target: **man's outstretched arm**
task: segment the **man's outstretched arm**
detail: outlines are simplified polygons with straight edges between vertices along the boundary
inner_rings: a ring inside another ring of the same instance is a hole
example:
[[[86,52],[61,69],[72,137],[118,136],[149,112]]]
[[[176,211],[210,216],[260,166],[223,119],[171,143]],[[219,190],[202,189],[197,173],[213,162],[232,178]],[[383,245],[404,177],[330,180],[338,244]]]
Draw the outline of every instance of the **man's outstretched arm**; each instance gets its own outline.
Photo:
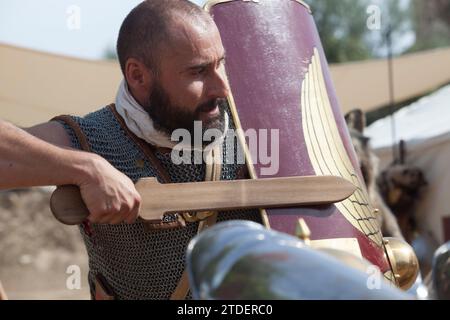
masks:
[[[10,124],[0,120],[0,189],[20,188],[34,186],[57,185],[65,185],[70,184],[79,186],[84,201],[90,212],[89,220],[96,223],[119,223],[123,221],[130,222],[134,221],[137,216],[141,199],[131,180],[113,167],[105,160],[97,155],[67,148],[70,144],[67,135],[58,123],[48,123],[29,130],[31,134]],[[36,138],[33,134],[41,138]]]

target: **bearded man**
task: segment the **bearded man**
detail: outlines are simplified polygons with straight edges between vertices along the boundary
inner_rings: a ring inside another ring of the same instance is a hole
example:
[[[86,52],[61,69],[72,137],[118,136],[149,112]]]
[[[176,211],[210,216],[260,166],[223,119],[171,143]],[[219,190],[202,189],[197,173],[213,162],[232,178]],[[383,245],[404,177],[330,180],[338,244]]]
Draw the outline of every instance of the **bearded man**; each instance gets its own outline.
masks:
[[[82,117],[60,116],[47,123],[31,128],[29,132],[56,145],[80,149],[100,155],[134,182],[144,177],[156,177],[161,182],[187,182],[219,179],[228,180],[244,178],[245,164],[213,164],[212,168],[204,162],[176,165],[172,160],[172,149],[180,145],[178,141],[171,141],[173,130],[182,129],[194,134],[194,122],[200,121],[203,129],[215,129],[222,133],[212,144],[202,143],[201,149],[208,146],[212,158],[229,156],[226,141],[226,131],[235,126],[228,112],[226,100],[229,90],[224,69],[225,53],[217,27],[209,14],[188,0],[149,0],[143,2],[131,11],[122,24],[117,43],[117,51],[124,79],[119,87],[115,103]],[[146,222],[140,219],[131,223],[120,213],[113,215],[107,214],[92,216],[80,227],[89,257],[89,280],[92,297],[99,299],[156,299],[181,298],[189,296],[185,268],[185,250],[189,240],[202,229],[218,220],[245,219],[261,222],[259,212],[255,210],[244,210],[205,214],[202,221],[198,216],[181,213],[167,215],[160,222]],[[183,148],[193,153],[199,151],[190,143],[184,143]]]

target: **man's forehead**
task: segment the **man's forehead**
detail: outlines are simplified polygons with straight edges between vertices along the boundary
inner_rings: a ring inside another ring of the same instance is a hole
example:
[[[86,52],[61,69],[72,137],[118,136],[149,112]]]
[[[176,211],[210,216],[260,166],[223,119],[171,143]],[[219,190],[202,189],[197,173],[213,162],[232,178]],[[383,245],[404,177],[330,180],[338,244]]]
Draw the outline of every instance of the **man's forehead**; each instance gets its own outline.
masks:
[[[169,29],[170,35],[168,45],[170,49],[168,53],[177,56],[183,56],[185,60],[194,63],[203,62],[212,58],[219,59],[225,54],[218,30],[214,23],[195,19],[188,19],[183,21],[181,20],[175,21],[171,24]]]

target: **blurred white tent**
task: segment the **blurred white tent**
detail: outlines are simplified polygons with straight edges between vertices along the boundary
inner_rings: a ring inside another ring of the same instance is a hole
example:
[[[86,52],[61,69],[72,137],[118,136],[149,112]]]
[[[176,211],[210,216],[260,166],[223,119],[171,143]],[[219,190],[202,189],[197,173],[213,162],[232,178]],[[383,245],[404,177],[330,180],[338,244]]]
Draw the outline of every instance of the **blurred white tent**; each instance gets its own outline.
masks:
[[[425,189],[417,205],[415,213],[419,223],[426,231],[430,231],[440,243],[450,240],[450,102],[450,84],[435,92],[400,110],[394,114],[397,139],[406,141],[406,162],[422,169],[429,184]],[[371,143],[381,161],[381,168],[388,166],[393,160],[392,152],[391,117],[387,117],[377,121],[367,128],[365,134],[371,138]]]

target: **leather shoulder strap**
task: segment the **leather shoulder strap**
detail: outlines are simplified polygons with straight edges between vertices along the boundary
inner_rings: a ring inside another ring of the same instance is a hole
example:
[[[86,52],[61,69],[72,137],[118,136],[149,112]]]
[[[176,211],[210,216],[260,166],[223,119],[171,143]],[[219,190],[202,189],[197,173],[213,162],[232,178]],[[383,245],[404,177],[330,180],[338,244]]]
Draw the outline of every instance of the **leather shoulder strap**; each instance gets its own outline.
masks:
[[[149,144],[138,137],[127,127],[124,120],[117,111],[114,104],[110,104],[108,107],[111,111],[115,117],[121,127],[124,131],[141,150],[156,171],[161,180],[165,183],[170,183],[171,181],[170,177],[168,173],[163,166],[159,160],[155,155],[156,147]],[[178,220],[171,222],[164,222],[146,221],[144,224],[147,231],[156,230],[177,228],[185,226],[185,222],[182,217],[182,215],[178,215]]]
[[[91,148],[89,144],[86,136],[82,130],[81,129],[79,125],[71,116],[67,115],[61,115],[51,119],[50,121],[61,121],[68,125],[73,131],[79,142],[83,151],[91,152]]]

